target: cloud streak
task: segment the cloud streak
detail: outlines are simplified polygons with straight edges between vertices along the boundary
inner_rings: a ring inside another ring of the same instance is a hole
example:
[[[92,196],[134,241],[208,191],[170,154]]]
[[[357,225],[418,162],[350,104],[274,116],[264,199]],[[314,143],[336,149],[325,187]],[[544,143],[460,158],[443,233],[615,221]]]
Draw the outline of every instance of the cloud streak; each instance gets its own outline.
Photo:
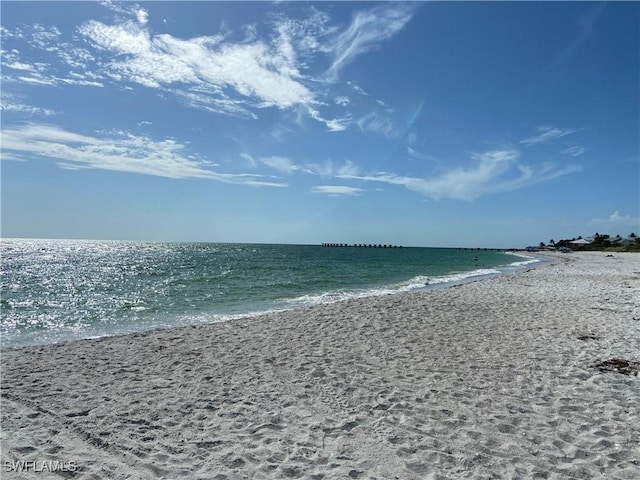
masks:
[[[559,52],[552,64],[553,67],[561,64],[569,59],[593,33],[595,29],[595,25],[602,11],[605,7],[605,3],[599,3],[582,15],[579,19],[580,32],[573,42]]]
[[[536,128],[539,133],[531,137],[521,140],[520,143],[530,146],[548,143],[579,131],[575,129],[564,129],[547,126],[541,126]]]
[[[270,156],[272,157],[263,158],[259,161],[271,168],[276,170],[282,173],[289,174],[293,173],[295,171],[300,170],[300,168],[292,162],[289,158],[277,156]]]
[[[330,196],[342,196],[347,195],[351,196],[356,195],[363,191],[362,189],[348,186],[334,185],[321,185],[312,187],[312,193],[323,194]]]
[[[3,92],[0,98],[0,110],[4,112],[17,112],[37,116],[50,116],[56,113],[52,110],[40,107],[33,106],[22,103],[12,95]]]
[[[581,146],[577,145],[578,146],[574,146],[568,147],[562,150],[561,153],[572,157],[576,157],[580,156],[585,153],[585,148]]]
[[[144,136],[139,136],[123,132],[107,137],[90,136],[67,131],[58,127],[49,125],[30,124],[22,127],[4,128],[1,133],[3,158],[7,152],[15,160],[29,160],[37,157],[55,160],[62,169],[96,169],[150,175],[174,179],[203,178],[224,182],[257,186],[284,187],[284,184],[267,180],[266,177],[250,174],[230,174],[218,173],[212,169],[213,165],[205,159],[195,159],[188,155],[184,145],[172,139],[156,141]]]
[[[434,200],[447,199],[471,201],[485,195],[515,190],[546,181],[581,170],[576,166],[558,168],[553,164],[547,163],[537,167],[528,166],[517,162],[520,156],[520,151],[509,149],[504,149],[472,154],[470,158],[474,161],[471,166],[454,168],[435,176],[424,178],[395,175],[391,173],[381,172],[366,176],[352,175],[343,175],[338,178],[348,178],[356,180],[379,182],[403,186],[408,189],[414,191]]]
[[[341,70],[354,60],[357,56],[379,47],[382,42],[390,38],[404,28],[411,18],[415,7],[410,4],[393,3],[385,5],[381,5],[370,10],[364,10],[356,12],[349,27],[334,38],[331,42],[328,51],[335,52],[332,63],[325,76],[331,81],[336,81]]]

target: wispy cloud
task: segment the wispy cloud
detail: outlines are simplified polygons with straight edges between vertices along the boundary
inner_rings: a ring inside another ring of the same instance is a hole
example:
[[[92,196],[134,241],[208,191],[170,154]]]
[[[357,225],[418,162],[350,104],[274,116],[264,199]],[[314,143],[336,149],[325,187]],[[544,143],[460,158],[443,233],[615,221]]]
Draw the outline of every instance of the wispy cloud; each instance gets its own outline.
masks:
[[[286,28],[276,28],[278,35],[268,43],[260,39],[249,43],[228,43],[222,35],[206,36],[184,39],[165,34],[153,34],[145,23],[130,21],[108,25],[98,21],[88,21],[79,28],[79,33],[88,40],[102,53],[101,66],[112,79],[133,82],[151,88],[166,88],[179,85],[186,86],[186,90],[181,88],[183,98],[192,102],[193,106],[214,109],[221,106],[223,113],[242,111],[248,107],[263,108],[267,107],[290,108],[299,105],[311,106],[317,103],[314,93],[302,82],[291,37]],[[212,97],[212,101],[204,101],[205,97]]]
[[[75,32],[62,32],[56,27],[37,24],[10,31],[3,28],[3,37],[24,44],[3,50],[3,84],[18,83],[46,86],[78,85],[100,87],[110,84],[123,89],[132,89],[138,86],[155,90],[165,98],[174,98],[189,107],[227,115],[256,119],[262,109],[273,108],[292,111],[324,124],[328,132],[339,132],[351,128],[355,118],[360,118],[360,128],[385,135],[389,133],[383,119],[362,118],[362,114],[348,111],[362,109],[363,105],[353,103],[350,97],[326,87],[327,70],[320,70],[319,65],[329,55],[332,59],[327,75],[335,80],[340,70],[360,55],[378,47],[402,29],[412,17],[415,5],[391,3],[356,12],[348,26],[337,28],[328,14],[311,7],[304,18],[289,18],[284,15],[274,15],[264,24],[241,25],[246,37],[240,41],[231,41],[230,28],[222,26],[217,34],[187,38],[154,31],[148,10],[138,4],[104,1],[102,5],[114,14],[113,21],[90,19],[75,28]],[[34,62],[21,57],[21,53],[37,50],[44,61]],[[360,89],[352,85],[350,91],[365,95]]]
[[[32,65],[19,62],[15,62],[11,63],[4,64],[4,68],[8,68],[14,70],[18,70],[30,72],[34,72],[35,74],[36,70],[35,67]]]
[[[613,223],[632,224],[636,224],[636,225],[640,224],[638,217],[633,217],[630,215],[621,215],[617,210],[609,217],[609,221]]]
[[[396,3],[391,3],[376,7],[372,9],[359,11],[355,14],[349,27],[334,38],[329,46],[328,51],[334,52],[334,57],[331,65],[327,72],[328,79],[333,81],[337,80],[340,70],[350,63],[358,56],[373,49],[378,48],[380,44],[400,31],[411,19],[415,8],[414,4]]]
[[[245,152],[241,153],[240,152],[240,157],[244,159],[251,168],[253,169],[257,168],[258,163],[253,156]]]
[[[283,173],[290,174],[295,171],[300,170],[300,167],[294,164],[289,158],[278,156],[270,156],[272,157],[261,158],[260,161],[264,164],[278,171]]]
[[[560,51],[552,63],[554,67],[564,62],[571,57],[594,32],[595,25],[602,11],[606,7],[605,2],[598,2],[597,4],[582,15],[579,19],[579,33],[569,45]]]
[[[378,111],[371,111],[358,119],[356,123],[361,131],[364,132],[374,133],[389,138],[397,136],[398,131],[389,115]]]
[[[25,42],[29,47],[24,50],[39,49],[45,53],[40,58],[47,58],[48,62],[40,61],[29,61],[22,59],[21,48],[2,49],[1,53],[3,61],[3,84],[21,82],[36,85],[50,86],[71,85],[82,85],[102,87],[101,76],[89,71],[89,62],[92,58],[91,54],[84,48],[61,41],[61,33],[56,26],[49,27],[37,24],[14,30],[14,32],[2,27],[2,36],[8,40]],[[80,71],[64,71],[60,68],[52,65],[56,57],[69,67]]]
[[[351,175],[352,176],[358,176],[360,169],[352,161],[348,160],[341,164],[336,164],[330,160],[328,160],[322,163],[308,164],[305,167],[305,172],[324,177],[331,177],[335,176],[338,177]]]
[[[348,127],[348,121],[344,119],[340,120],[341,119],[334,119],[330,120],[327,120],[326,123],[327,129],[334,132],[343,131],[347,129]]]
[[[18,52],[8,57],[4,51],[5,66],[20,73],[16,80],[42,85],[81,84],[98,86],[107,79],[120,83],[132,82],[143,86],[177,94],[190,106],[230,114],[245,113],[250,109],[271,107],[288,108],[298,105],[312,106],[316,104],[315,94],[302,83],[291,39],[283,29],[278,37],[269,42],[258,40],[248,43],[228,43],[222,35],[207,36],[183,39],[166,34],[154,34],[147,25],[148,13],[137,5],[124,7],[107,1],[105,6],[119,13],[133,18],[119,18],[111,25],[95,20],[87,21],[78,28],[77,33],[91,45],[91,52],[77,45],[63,44],[60,48],[59,31],[52,28],[48,31],[42,26],[32,27],[31,33],[10,33],[11,37],[22,39],[31,45],[55,54],[69,66],[83,68],[83,76],[76,70],[75,76],[54,74],[51,65],[42,63],[38,65],[20,60]],[[330,126],[335,129],[336,124],[333,120]]]
[[[362,189],[348,186],[332,185],[321,185],[312,187],[312,193],[325,194],[331,196],[356,195],[363,191]]]
[[[329,160],[322,163],[318,163],[306,162],[296,163],[287,157],[279,156],[269,156],[271,157],[260,158],[259,162],[281,173],[288,174],[298,173],[329,178],[332,177],[340,177],[348,175],[357,175],[360,169],[351,161],[347,161],[343,163],[337,164]],[[249,162],[253,157],[248,154],[245,153],[240,156]]]
[[[156,141],[145,136],[134,135],[126,132],[115,132],[109,135],[94,136],[75,133],[51,125],[32,124],[21,127],[6,128],[1,131],[3,158],[6,152],[15,159],[29,160],[38,157],[51,159],[57,161],[60,167],[68,169],[98,169],[143,174],[176,179],[193,178],[204,178],[224,182],[260,186],[286,186],[280,183],[271,181],[266,177],[250,174],[231,174],[219,173],[213,170],[214,164],[206,159],[196,158],[188,154],[184,145],[172,139]]]
[[[433,199],[450,199],[472,201],[484,195],[519,189],[541,182],[550,180],[579,170],[578,166],[570,166],[558,169],[554,164],[548,163],[536,167],[516,162],[520,156],[520,152],[512,149],[503,149],[471,154],[473,164],[465,168],[461,167],[451,169],[435,176],[425,178],[402,176],[385,172],[381,172],[363,176],[355,175],[345,175],[339,177],[359,180],[380,182],[403,186],[411,190]]]
[[[640,230],[640,217],[634,216],[627,214],[620,214],[619,211],[616,211],[607,218],[593,219],[589,224],[596,226],[600,226],[606,228],[618,228],[627,227]],[[633,232],[640,235],[638,231]]]
[[[0,99],[0,110],[4,112],[16,112],[36,116],[50,116],[56,114],[53,110],[45,108],[28,105],[23,103],[15,96],[5,92],[2,92]]]
[[[573,157],[577,157],[585,153],[585,148],[581,146],[577,145],[579,146],[574,146],[568,147],[562,150],[561,153]]]
[[[565,128],[565,129],[548,126],[540,126],[535,129],[540,133],[531,137],[521,140],[520,143],[530,146],[534,145],[547,143],[577,132],[579,130]]]
[[[310,117],[326,125],[328,131],[338,132],[346,130],[351,122],[349,118],[347,117],[339,119],[338,118],[334,118],[330,120],[326,119],[321,116],[320,112],[312,108],[308,108],[308,112]]]

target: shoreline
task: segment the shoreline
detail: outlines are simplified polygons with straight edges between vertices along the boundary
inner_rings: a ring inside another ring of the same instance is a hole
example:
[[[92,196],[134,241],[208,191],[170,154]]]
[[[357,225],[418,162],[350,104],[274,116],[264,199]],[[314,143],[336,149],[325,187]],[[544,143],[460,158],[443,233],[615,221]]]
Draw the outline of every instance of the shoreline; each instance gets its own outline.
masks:
[[[513,262],[494,266],[482,266],[476,265],[476,269],[459,271],[430,276],[420,275],[397,282],[365,287],[355,287],[346,290],[338,289],[307,293],[297,297],[274,300],[274,305],[262,304],[255,309],[243,308],[237,313],[204,313],[194,317],[187,315],[183,318],[144,319],[139,323],[112,324],[109,328],[96,325],[87,325],[80,330],[57,329],[17,334],[10,332],[4,334],[0,346],[0,352],[18,349],[127,335],[142,334],[156,330],[175,329],[233,321],[258,318],[263,316],[310,308],[348,301],[449,288],[498,276],[507,275],[520,272],[548,261],[544,255],[534,255],[525,252],[503,251],[505,255],[515,258]]]
[[[356,299],[223,322],[55,344],[2,350],[2,462],[73,462],[75,478],[324,478],[401,479],[479,477],[508,478],[636,478],[640,473],[640,381],[634,366],[640,359],[640,254],[615,254],[612,259],[601,252],[578,252],[569,254],[540,254],[551,261],[534,265],[529,270],[487,278],[454,287]],[[612,359],[628,360],[632,374],[604,370],[596,365]],[[59,478],[33,469],[19,474],[26,478]]]

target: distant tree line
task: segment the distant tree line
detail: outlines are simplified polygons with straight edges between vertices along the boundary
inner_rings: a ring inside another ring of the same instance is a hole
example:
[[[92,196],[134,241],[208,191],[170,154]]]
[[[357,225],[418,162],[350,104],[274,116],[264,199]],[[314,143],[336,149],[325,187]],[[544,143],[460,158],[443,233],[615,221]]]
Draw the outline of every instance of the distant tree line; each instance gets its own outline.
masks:
[[[585,250],[603,250],[612,249],[620,251],[640,251],[640,238],[633,231],[626,239],[618,235],[612,237],[608,234],[603,234],[597,233],[588,239],[590,243],[576,246],[573,242],[583,239],[582,235],[571,239],[562,239],[558,241],[551,239],[546,246],[544,242],[540,242],[540,248],[545,248],[549,247],[557,249],[566,248]]]

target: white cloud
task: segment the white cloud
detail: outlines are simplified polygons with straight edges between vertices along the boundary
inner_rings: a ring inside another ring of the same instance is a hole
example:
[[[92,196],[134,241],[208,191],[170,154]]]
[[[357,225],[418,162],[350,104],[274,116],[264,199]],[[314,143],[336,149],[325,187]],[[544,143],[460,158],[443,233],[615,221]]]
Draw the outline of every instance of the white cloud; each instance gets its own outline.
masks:
[[[471,201],[488,194],[519,189],[537,183],[548,180],[577,171],[579,167],[571,166],[560,169],[549,163],[537,168],[516,163],[521,153],[511,149],[504,149],[472,154],[471,159],[475,162],[470,166],[465,168],[459,167],[444,172],[440,175],[426,178],[403,176],[385,172],[380,172],[365,176],[355,175],[338,175],[339,178],[345,178],[386,183],[403,186],[411,190],[433,199],[451,199]]]
[[[2,52],[4,63],[10,73],[3,78],[4,83],[19,82],[45,86],[80,85],[102,87],[107,82],[113,82],[123,89],[132,89],[136,84],[176,98],[189,107],[224,114],[256,119],[260,108],[288,109],[323,123],[330,132],[345,131],[353,122],[353,113],[345,112],[337,114],[329,109],[337,107],[357,107],[347,95],[330,91],[322,80],[310,73],[312,64],[318,64],[318,55],[332,56],[330,75],[335,77],[344,66],[361,54],[376,48],[403,28],[410,19],[415,7],[408,4],[388,4],[357,12],[347,26],[340,29],[331,25],[329,15],[312,7],[307,8],[308,15],[304,18],[288,18],[283,15],[273,15],[268,22],[269,34],[259,30],[264,24],[241,25],[245,38],[238,42],[228,41],[233,32],[223,25],[218,35],[184,38],[156,32],[149,26],[149,12],[138,4],[103,1],[101,5],[115,13],[113,21],[89,20],[78,26],[69,40],[70,32],[61,33],[57,28],[37,24],[10,31],[3,28],[3,37],[27,44],[26,53],[36,48],[49,54],[50,63],[37,65],[20,59],[19,50],[10,48]],[[383,119],[361,119],[361,130],[389,133]],[[355,84],[349,91],[365,95]]]
[[[3,92],[0,98],[0,110],[6,112],[16,112],[34,115],[50,116],[56,113],[52,110],[44,108],[27,105],[22,103],[9,93]]]
[[[348,127],[344,122],[337,119],[333,119],[326,122],[329,131],[337,132],[338,131],[343,131],[347,129]]]
[[[355,83],[351,81],[349,81],[345,83],[350,86],[353,90],[355,92],[359,95],[364,97],[368,97],[370,95],[365,91],[360,87],[360,86]]]
[[[547,143],[565,136],[576,132],[578,130],[572,129],[564,129],[556,128],[548,126],[540,126],[535,129],[541,133],[534,136],[521,140],[520,143],[530,146],[534,145],[539,144]]]
[[[148,12],[142,8],[139,8],[136,12],[136,16],[137,20],[141,25],[145,25],[148,21]]]
[[[326,50],[334,54],[332,64],[327,73],[327,77],[331,80],[336,81],[340,70],[353,61],[355,57],[378,47],[383,41],[388,39],[404,28],[412,17],[414,6],[410,4],[398,3],[393,3],[375,7],[369,10],[356,12],[348,28],[335,36]]]
[[[48,63],[40,62],[28,63],[20,60],[20,52],[15,49],[10,51],[2,50],[3,67],[8,68],[11,72],[3,71],[2,84],[21,83],[44,86],[58,86],[62,84],[73,85],[87,85],[101,87],[104,85],[99,81],[102,77],[89,72],[78,73],[73,71],[69,72],[67,77],[60,77],[51,73],[52,66]],[[45,49],[49,52],[56,54],[66,63],[71,66],[85,68],[86,64],[78,60],[86,53],[81,49],[75,49],[64,43],[56,44]],[[17,37],[22,39],[25,35]],[[34,28],[40,27],[37,24]]]
[[[458,168],[445,173],[439,177],[424,180],[420,182],[412,182],[407,185],[410,189],[417,191],[433,198],[451,198],[465,200],[472,200],[496,188],[495,181],[510,169],[515,161],[519,156],[519,152],[512,150],[496,150],[472,155],[472,159],[477,162],[472,168]]]
[[[146,24],[148,20],[148,12],[138,4],[127,2],[116,2],[109,0],[105,0],[100,2],[102,6],[122,16],[136,19],[140,24]]]
[[[390,118],[384,114],[376,111],[372,111],[359,118],[356,122],[361,131],[375,133],[390,138],[397,136],[398,132]]]
[[[70,76],[74,75],[81,75],[85,78],[93,80],[103,80],[103,75],[91,70],[94,59],[93,55],[88,49],[67,43],[59,43],[56,53],[59,58],[67,65],[72,68],[78,69],[78,72],[70,72]]]
[[[320,186],[316,186],[312,187],[312,193],[326,194],[330,196],[355,195],[359,194],[363,190],[358,188],[346,186],[330,185],[324,185]]]
[[[579,18],[580,32],[571,44],[559,52],[552,64],[554,67],[562,63],[572,56],[593,33],[595,25],[602,11],[605,7],[605,3],[598,4]]]
[[[336,119],[328,120],[322,117],[319,111],[312,108],[308,108],[307,111],[310,117],[326,125],[328,130],[334,132],[342,131],[346,130],[351,122],[349,118]],[[303,120],[300,117],[299,121]]]
[[[257,115],[244,106],[239,102],[228,97],[221,89],[218,96],[215,96],[205,90],[195,87],[188,91],[177,89],[169,89],[168,91],[172,93],[179,99],[183,101],[188,107],[195,108],[217,113],[223,113],[245,118],[256,119]]]
[[[633,221],[637,221],[637,219],[633,219],[630,215],[622,215],[617,211],[616,211],[609,217],[609,221],[615,223],[625,223]]]
[[[19,81],[21,81],[29,84],[38,85],[46,85],[53,86],[57,84],[57,81],[53,78],[40,75],[35,75],[30,77],[22,76],[17,77]]]
[[[4,103],[4,101],[0,107],[0,111],[11,112],[17,112],[24,113],[32,115],[39,115],[48,116],[56,114],[53,110],[16,103]]]
[[[585,148],[581,146],[572,146],[562,150],[561,153],[574,157],[580,156],[581,155],[585,152]]]
[[[419,160],[424,161],[428,161],[432,162],[439,163],[438,159],[430,155],[429,155],[417,150],[410,146],[407,146],[407,152],[410,158]],[[413,136],[411,133],[409,137]]]
[[[241,27],[245,35],[245,38],[242,43],[250,43],[255,42],[258,36],[258,32],[257,28],[255,24],[250,24],[252,25],[244,25]]]
[[[300,65],[306,69],[306,60],[311,58],[319,52],[326,51],[324,44],[326,37],[334,34],[336,29],[327,25],[330,19],[327,14],[318,10],[314,7],[309,7],[309,13],[306,18],[300,18],[296,19],[279,16],[275,22],[276,30],[280,36],[284,36],[290,39],[291,44],[296,52],[296,56],[300,58]]]
[[[616,211],[607,218],[605,219],[595,219],[591,220],[590,225],[597,225],[606,228],[616,228],[627,227],[638,230],[640,229],[640,217],[635,217],[631,215],[625,214],[620,214],[619,211]],[[633,233],[639,234],[637,231]]]
[[[609,214],[609,218],[592,220],[592,223],[603,224],[613,227],[630,226],[628,227],[640,228],[640,218],[625,214],[621,215],[617,210],[610,215]]]
[[[212,164],[205,159],[199,159],[187,154],[184,145],[172,139],[156,141],[144,136],[138,136],[123,132],[116,132],[109,136],[90,136],[67,131],[56,126],[31,124],[22,127],[4,128],[1,133],[3,157],[7,153],[17,159],[29,160],[35,157],[49,158],[57,161],[62,168],[85,169],[98,169],[151,175],[175,179],[190,178],[205,178],[223,182],[253,185],[284,186],[278,183],[265,182],[261,176],[249,174],[224,174],[211,170]]]
[[[339,177],[346,176],[357,176],[359,173],[359,169],[352,161],[348,160],[344,163],[340,165],[335,165],[330,159],[320,164],[309,164],[305,166],[304,172],[325,177],[330,177],[335,176]]]
[[[61,33],[58,28],[54,26],[50,27],[44,26],[40,24],[35,24],[32,28],[31,35],[31,39],[33,44],[38,47],[46,50],[51,49],[56,49],[53,46],[58,39],[60,37]]]
[[[352,161],[348,160],[341,166],[337,168],[337,175],[339,176],[354,175],[358,175],[359,171],[359,169]]]
[[[258,164],[254,157],[247,153],[243,152],[244,153],[240,153],[240,157],[246,161],[250,167],[254,169],[256,168]]]
[[[270,156],[272,157],[262,158],[259,160],[266,165],[280,172],[290,174],[295,171],[301,169],[293,163],[289,158],[277,156]]]
[[[294,130],[286,126],[282,123],[276,123],[273,127],[268,134],[271,138],[281,143],[284,143],[290,135],[294,133]]]
[[[221,106],[223,113],[242,111],[246,102],[255,108],[273,107],[288,108],[301,104],[310,105],[315,102],[313,93],[296,79],[300,77],[290,39],[282,29],[277,39],[270,45],[260,41],[242,44],[225,43],[222,36],[209,36],[181,39],[166,34],[153,35],[144,27],[132,21],[114,25],[108,25],[92,20],[80,27],[79,32],[88,39],[108,57],[102,62],[111,78],[131,81],[152,88],[162,88],[174,84],[187,85],[187,91],[182,93],[183,97],[206,96],[214,97],[206,106],[211,109]],[[229,88],[244,99],[233,99],[224,92]],[[194,106],[203,106],[205,102],[200,99]]]
[[[7,68],[15,70],[19,70],[23,71],[34,72],[36,71],[33,65],[17,62],[12,62],[14,63],[5,64],[4,67]]]

